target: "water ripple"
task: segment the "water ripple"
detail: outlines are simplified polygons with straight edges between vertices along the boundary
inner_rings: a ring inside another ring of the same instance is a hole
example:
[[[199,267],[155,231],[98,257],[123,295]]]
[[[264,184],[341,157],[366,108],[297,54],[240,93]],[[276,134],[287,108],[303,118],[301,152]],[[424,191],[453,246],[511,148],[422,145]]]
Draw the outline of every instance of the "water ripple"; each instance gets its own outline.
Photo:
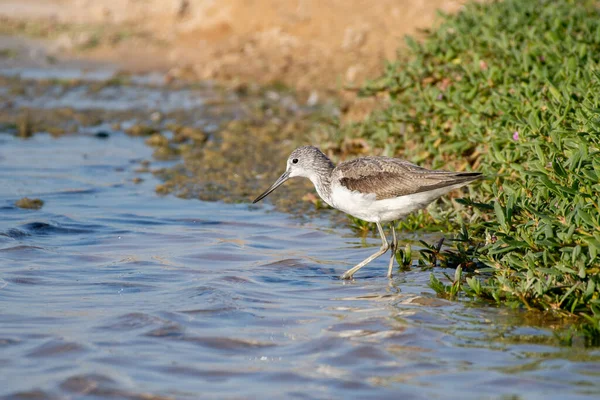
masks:
[[[26,355],[28,357],[32,357],[36,358],[43,357],[56,357],[71,356],[82,352],[85,350],[84,346],[74,342],[68,342],[60,340],[51,340],[35,348]]]
[[[5,232],[0,232],[0,235],[5,236],[16,239],[21,239],[27,236],[30,236],[30,234],[22,230],[16,229],[17,228],[13,228],[9,229]]]
[[[73,234],[86,234],[91,233],[94,231],[92,227],[86,228],[69,226],[63,226],[59,224],[54,224],[43,222],[33,222],[22,225],[22,229],[28,232],[29,235],[50,235]]]

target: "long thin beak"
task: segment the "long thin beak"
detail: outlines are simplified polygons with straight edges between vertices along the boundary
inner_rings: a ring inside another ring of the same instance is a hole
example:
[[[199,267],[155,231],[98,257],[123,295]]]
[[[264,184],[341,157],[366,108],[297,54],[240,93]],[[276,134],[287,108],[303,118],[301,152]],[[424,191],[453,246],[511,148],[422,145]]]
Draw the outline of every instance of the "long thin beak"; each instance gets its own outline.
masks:
[[[274,184],[270,187],[263,193],[256,198],[253,202],[253,204],[256,203],[261,200],[267,196],[286,181],[289,179],[289,171],[286,171],[276,180]]]

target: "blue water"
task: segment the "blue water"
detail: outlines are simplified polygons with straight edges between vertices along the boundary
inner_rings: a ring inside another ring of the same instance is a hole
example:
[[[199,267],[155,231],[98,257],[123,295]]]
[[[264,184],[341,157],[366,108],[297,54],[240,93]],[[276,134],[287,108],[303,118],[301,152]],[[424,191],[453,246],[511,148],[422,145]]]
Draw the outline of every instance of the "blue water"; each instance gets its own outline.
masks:
[[[150,158],[152,151],[142,140],[113,131],[106,141],[85,133],[56,139],[42,133],[25,140],[0,132],[0,395],[5,398],[150,399],[244,398],[355,399],[493,399],[514,396],[525,399],[596,399],[600,394],[600,350],[558,346],[551,329],[520,311],[438,299],[427,285],[430,273],[416,269],[386,279],[387,257],[383,257],[362,270],[351,283],[337,279],[341,273],[376,250],[378,238],[367,239],[368,248],[348,228],[331,226],[328,218],[304,223],[268,207],[182,199],[154,194],[158,180],[148,173],[140,184],[133,183],[140,160]],[[40,211],[16,208],[15,201],[25,196],[41,198],[46,202]]]

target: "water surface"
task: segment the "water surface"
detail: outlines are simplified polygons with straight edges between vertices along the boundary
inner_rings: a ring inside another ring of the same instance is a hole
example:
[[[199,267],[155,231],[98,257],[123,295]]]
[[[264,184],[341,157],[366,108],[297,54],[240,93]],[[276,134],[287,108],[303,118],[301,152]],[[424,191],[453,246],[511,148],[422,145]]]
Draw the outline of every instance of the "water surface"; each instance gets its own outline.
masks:
[[[79,134],[56,139],[43,132],[25,140],[0,132],[0,396],[7,398],[60,398],[195,399],[199,398],[400,399],[460,398],[591,399],[600,396],[600,350],[559,347],[550,328],[520,311],[439,300],[428,286],[429,273],[417,269],[386,279],[387,259],[383,257],[362,270],[353,282],[340,281],[337,276],[375,250],[379,239],[367,238],[368,248],[348,228],[332,226],[329,219],[314,219],[306,223],[266,207],[182,199],[154,194],[158,181],[149,173],[136,184],[140,162],[153,154],[142,139],[111,131],[107,139],[98,138],[89,130],[82,129]],[[25,196],[42,198],[46,203],[40,211],[15,208],[15,201]],[[97,97],[79,105],[98,107]],[[202,108],[202,100],[185,106]],[[196,93],[186,93],[187,98],[196,99]]]

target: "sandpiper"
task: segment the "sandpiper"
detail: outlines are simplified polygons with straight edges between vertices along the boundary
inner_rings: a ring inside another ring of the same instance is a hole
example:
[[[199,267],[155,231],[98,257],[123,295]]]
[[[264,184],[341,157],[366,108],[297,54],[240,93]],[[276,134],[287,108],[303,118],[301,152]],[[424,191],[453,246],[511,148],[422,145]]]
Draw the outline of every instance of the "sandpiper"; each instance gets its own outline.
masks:
[[[306,177],[313,183],[319,196],[330,206],[360,219],[376,223],[382,242],[381,249],[343,274],[341,279],[351,279],[358,270],[383,254],[391,247],[392,253],[389,263],[387,277],[391,278],[397,242],[395,222],[412,212],[423,208],[436,199],[481,177],[481,173],[473,172],[453,172],[438,170],[429,170],[400,159],[387,157],[363,157],[341,163],[335,166],[331,160],[317,148],[313,146],[303,146],[294,150],[288,158],[286,170],[275,183],[253,201],[254,204],[264,198],[291,177]],[[392,244],[388,242],[381,223],[391,222]]]

